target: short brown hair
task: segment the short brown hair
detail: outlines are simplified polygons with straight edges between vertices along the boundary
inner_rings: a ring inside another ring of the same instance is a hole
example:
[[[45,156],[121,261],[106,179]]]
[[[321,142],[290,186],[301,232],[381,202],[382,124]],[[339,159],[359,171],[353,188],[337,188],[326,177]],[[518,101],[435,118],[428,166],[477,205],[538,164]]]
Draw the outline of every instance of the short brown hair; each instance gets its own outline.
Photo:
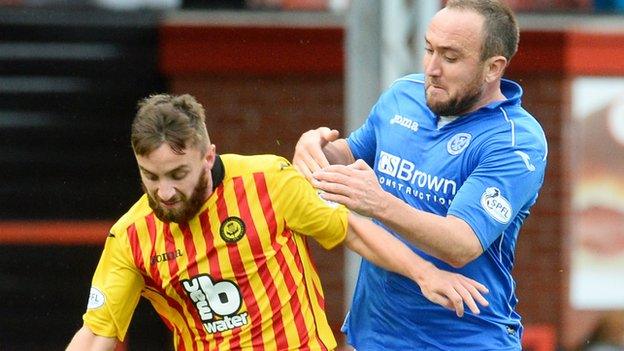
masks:
[[[484,42],[481,54],[481,59],[485,60],[491,57],[499,55],[504,56],[509,63],[517,50],[519,39],[519,28],[514,14],[510,7],[498,0],[449,0],[446,5],[446,8],[453,9],[462,9],[476,12],[484,17]]]
[[[151,95],[138,103],[138,111],[132,124],[131,135],[131,143],[135,154],[144,156],[154,151],[164,143],[168,144],[174,152],[182,154],[187,147],[199,147],[203,156],[207,152],[210,142],[205,123],[205,113],[204,109],[193,96],[187,94],[176,96],[165,94]]]

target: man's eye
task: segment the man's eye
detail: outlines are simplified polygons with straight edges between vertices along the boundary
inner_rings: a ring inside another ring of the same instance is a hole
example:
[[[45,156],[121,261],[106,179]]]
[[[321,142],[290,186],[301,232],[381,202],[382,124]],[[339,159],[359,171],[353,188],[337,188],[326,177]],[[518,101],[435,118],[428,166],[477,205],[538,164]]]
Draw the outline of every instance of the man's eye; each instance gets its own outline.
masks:
[[[184,178],[188,173],[189,172],[177,172],[172,175],[172,178],[176,180],[180,180]]]
[[[453,57],[445,57],[445,60],[452,63],[452,62],[456,62],[457,60],[457,58]]]

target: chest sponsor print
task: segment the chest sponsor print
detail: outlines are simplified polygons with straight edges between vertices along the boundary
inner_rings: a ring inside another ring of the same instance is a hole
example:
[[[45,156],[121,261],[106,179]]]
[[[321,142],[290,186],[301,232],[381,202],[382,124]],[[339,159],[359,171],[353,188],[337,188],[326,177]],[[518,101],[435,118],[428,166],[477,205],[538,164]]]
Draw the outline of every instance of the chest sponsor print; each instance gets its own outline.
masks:
[[[236,284],[228,280],[214,281],[208,274],[202,274],[187,280],[182,280],[182,285],[188,296],[192,301],[197,309],[198,313],[206,331],[211,334],[239,328],[249,323],[248,313],[239,311],[242,305],[242,298],[240,290]]]

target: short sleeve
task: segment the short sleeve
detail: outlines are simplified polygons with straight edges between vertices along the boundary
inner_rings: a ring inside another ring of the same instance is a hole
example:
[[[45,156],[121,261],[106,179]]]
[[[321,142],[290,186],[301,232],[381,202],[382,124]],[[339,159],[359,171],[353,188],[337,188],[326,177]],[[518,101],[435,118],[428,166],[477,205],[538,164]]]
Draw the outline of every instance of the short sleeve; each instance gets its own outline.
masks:
[[[326,249],[331,249],[343,241],[346,237],[348,222],[348,211],[344,206],[328,202],[319,197],[317,192],[307,180],[290,165],[271,175],[278,178],[274,184],[276,184],[275,195],[273,199],[276,208],[284,219],[287,227],[299,234],[312,237],[316,240]]]
[[[86,313],[82,316],[84,321],[94,334],[107,337],[117,337],[120,341],[124,339],[134,311],[138,303],[144,284],[143,278],[125,253],[119,238],[111,234],[106,241],[104,249],[92,280],[92,284]]]
[[[534,204],[543,181],[546,163],[545,150],[541,146],[541,142],[530,143],[525,147],[512,146],[506,141],[498,141],[494,140],[487,145],[484,153],[477,166],[460,188],[449,209],[448,214],[458,217],[466,221],[472,228],[478,237],[484,249],[488,248],[510,225],[519,226],[528,213],[530,206]]]

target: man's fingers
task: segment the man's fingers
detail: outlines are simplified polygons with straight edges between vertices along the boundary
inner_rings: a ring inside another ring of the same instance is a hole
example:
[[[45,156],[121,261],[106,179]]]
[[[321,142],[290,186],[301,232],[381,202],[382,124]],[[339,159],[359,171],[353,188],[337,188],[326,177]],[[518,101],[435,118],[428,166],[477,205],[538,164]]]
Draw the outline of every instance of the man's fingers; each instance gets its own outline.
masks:
[[[450,296],[448,297],[451,302],[458,317],[462,317],[464,313],[464,301],[460,295],[455,291],[453,289],[453,293],[449,294]]]
[[[314,187],[323,191],[326,193],[342,195],[343,196],[348,197],[350,193],[350,188],[346,185],[340,182],[325,181],[317,179],[316,177],[313,177],[311,182]],[[334,200],[328,199],[332,201]],[[344,202],[339,202],[342,203]]]
[[[324,191],[318,195],[325,200],[341,204],[347,207],[352,206],[352,202],[350,198],[346,196],[339,194]]]
[[[473,280],[466,278],[469,281],[463,283],[465,287],[473,298],[481,305],[485,307],[489,306],[489,303],[481,293],[488,293],[489,291],[484,285],[479,284]],[[485,291],[482,290],[485,289]]]
[[[336,182],[346,184],[350,180],[356,179],[355,171],[347,166],[341,165],[331,165],[315,172],[313,175],[316,179],[325,181],[330,182]]]
[[[338,139],[340,134],[338,130],[334,129],[329,130],[331,129],[324,127],[318,129],[323,139],[327,142],[332,142]]]
[[[362,159],[358,159],[352,164],[348,166],[351,168],[361,170],[367,170],[371,169],[369,165],[363,160]]]
[[[489,293],[489,289],[484,285],[480,283],[479,282],[467,277],[464,277],[464,278],[470,286],[472,286],[478,290],[482,293]]]
[[[457,292],[459,293],[463,300],[463,301],[474,314],[478,314],[481,312],[480,311],[473,297],[469,291],[463,286],[459,285],[461,286],[456,287]]]
[[[332,174],[339,174],[346,175],[350,177],[352,177],[355,175],[355,171],[351,165],[347,166],[343,165],[330,165],[326,167],[325,167],[319,172],[318,173],[326,176]]]

